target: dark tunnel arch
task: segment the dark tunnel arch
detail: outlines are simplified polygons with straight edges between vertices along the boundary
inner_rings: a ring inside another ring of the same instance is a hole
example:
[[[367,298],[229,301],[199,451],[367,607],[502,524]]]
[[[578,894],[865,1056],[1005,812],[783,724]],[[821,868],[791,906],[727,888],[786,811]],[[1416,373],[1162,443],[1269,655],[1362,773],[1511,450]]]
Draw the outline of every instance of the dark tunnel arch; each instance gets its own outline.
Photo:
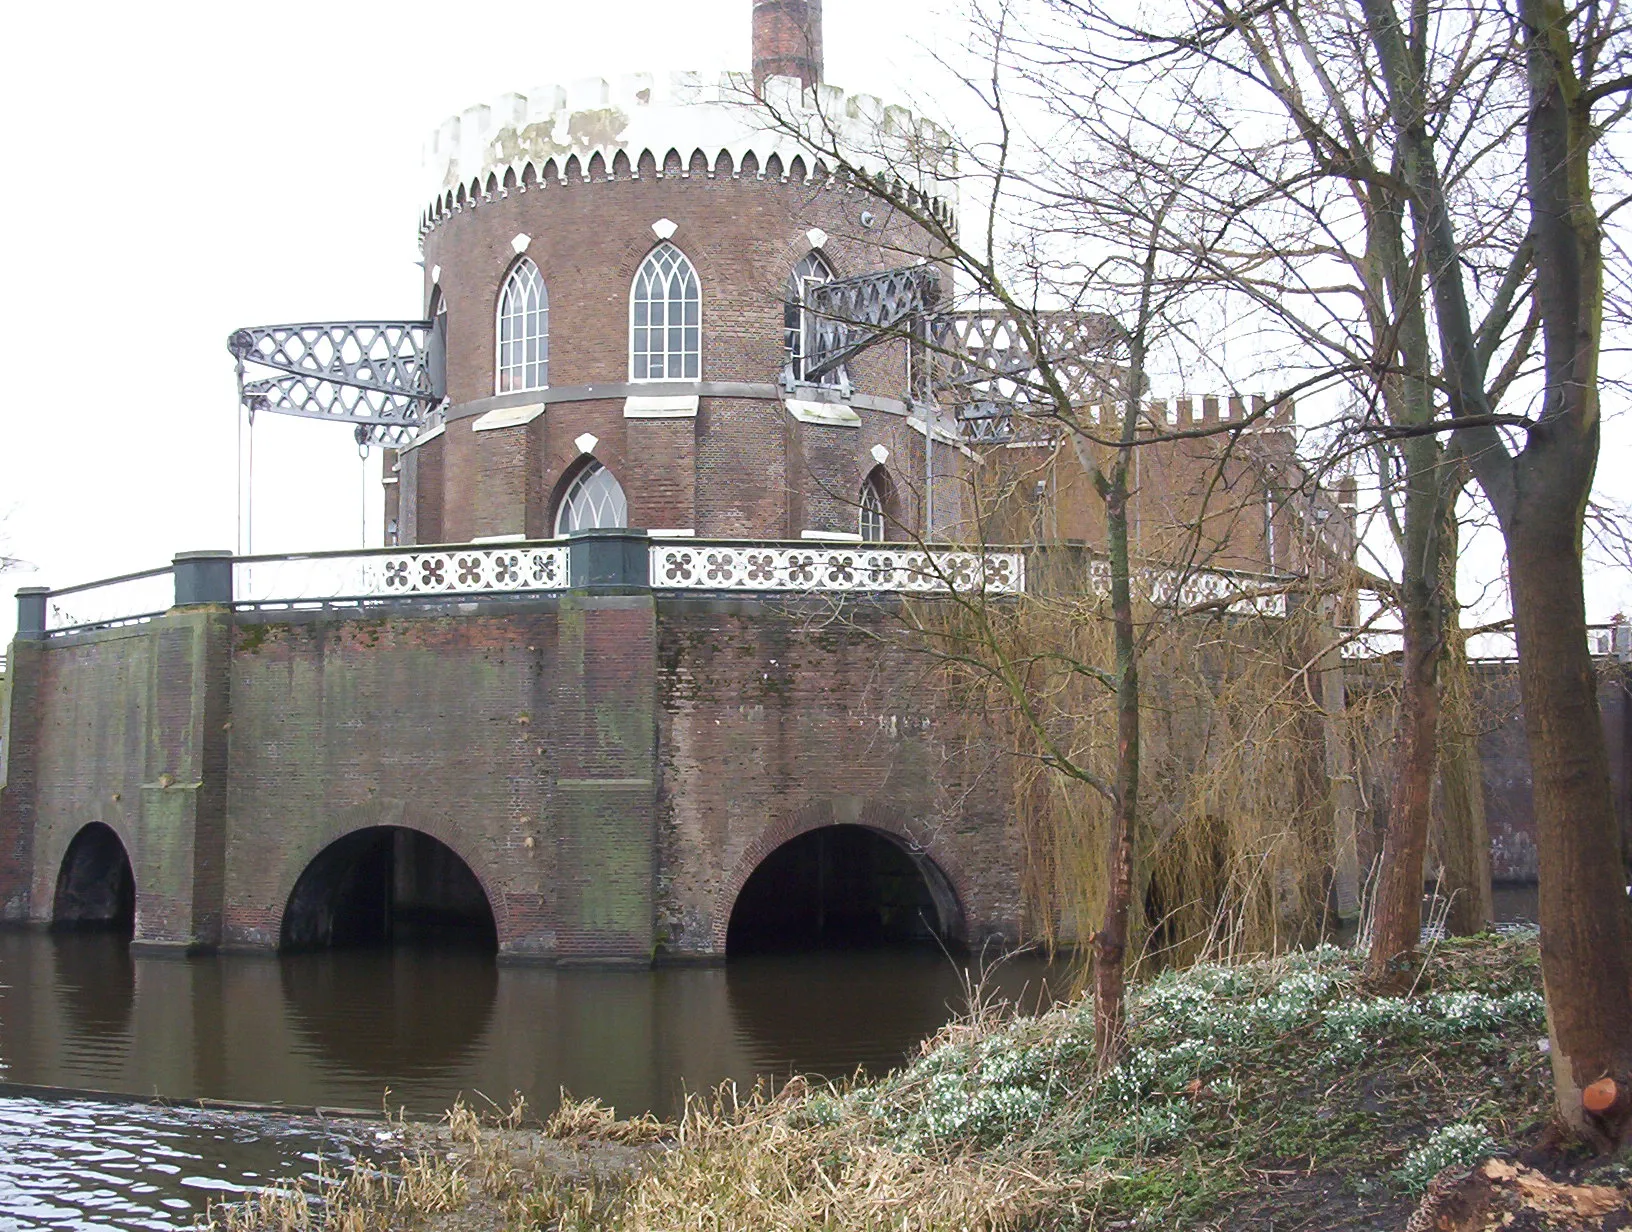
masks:
[[[297,880],[286,903],[280,931],[280,949],[286,951],[395,945],[452,945],[494,952],[497,947],[496,921],[486,892],[468,864],[449,846],[421,831],[395,826],[376,826],[354,831],[333,842],[315,856]]]
[[[59,870],[53,904],[52,920],[53,928],[123,932],[128,935],[134,932],[136,886],[128,851],[115,831],[105,823],[93,822],[81,828],[68,845]]]
[[[965,914],[950,880],[930,856],[889,832],[860,824],[819,825],[781,844],[754,868],[734,900],[726,936],[726,955],[768,951],[844,949],[921,945],[961,948],[966,944]]]

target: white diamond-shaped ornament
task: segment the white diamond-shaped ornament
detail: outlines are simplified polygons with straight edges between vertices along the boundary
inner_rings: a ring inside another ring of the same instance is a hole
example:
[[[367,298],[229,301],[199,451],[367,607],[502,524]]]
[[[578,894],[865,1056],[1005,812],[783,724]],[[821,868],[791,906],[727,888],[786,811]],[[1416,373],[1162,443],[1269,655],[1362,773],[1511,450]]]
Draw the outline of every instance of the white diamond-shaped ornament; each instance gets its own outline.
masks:
[[[678,228],[675,222],[665,217],[658,220],[652,224],[651,228],[654,234],[661,240],[668,240],[675,234]]]
[[[806,233],[807,240],[813,249],[820,249],[824,248],[829,238],[828,234],[820,228],[813,228]]]
[[[599,443],[598,437],[589,433],[584,433],[576,438],[574,443],[583,454],[592,454]]]
[[[515,253],[519,255],[525,252],[531,243],[531,237],[524,233],[519,233],[511,240],[511,245]]]
[[[888,448],[881,444],[873,446],[871,451],[871,455],[880,466],[886,464],[890,455]]]

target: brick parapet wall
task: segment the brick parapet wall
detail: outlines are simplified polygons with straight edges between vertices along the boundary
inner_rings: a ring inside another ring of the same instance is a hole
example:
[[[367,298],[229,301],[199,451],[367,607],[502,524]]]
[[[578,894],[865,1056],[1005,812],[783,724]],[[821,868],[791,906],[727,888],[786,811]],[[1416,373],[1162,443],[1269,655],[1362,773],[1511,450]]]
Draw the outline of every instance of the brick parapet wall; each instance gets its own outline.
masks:
[[[960,756],[974,734],[921,683],[923,661],[892,642],[897,627],[888,607],[857,603],[842,621],[825,606],[572,592],[558,598],[444,605],[378,616],[316,611],[273,617],[182,610],[139,627],[63,638],[12,658],[19,717],[35,716],[40,735],[25,758],[14,718],[4,837],[13,917],[49,922],[56,875],[71,839],[92,820],[108,824],[127,848],[137,880],[138,940],[160,948],[276,948],[284,909],[299,877],[337,839],[372,826],[408,826],[443,842],[470,867],[491,903],[502,957],[598,962],[721,954],[731,901],[759,859],[781,842],[818,824],[865,824],[929,860],[953,889],[968,937],[1019,934],[1018,859],[1001,770]]]
[[[31,918],[31,888],[34,860],[41,716],[44,712],[42,681],[48,651],[42,643],[19,640],[12,642],[7,657],[7,703],[4,734],[5,771],[0,788],[0,922],[22,922]]]
[[[843,620],[821,603],[773,604],[675,597],[659,602],[662,868],[658,912],[665,949],[678,955],[720,953],[734,897],[759,860],[781,843],[819,824],[849,823],[876,829],[933,860],[957,893],[969,939],[1019,936],[1019,847],[1009,808],[1004,764],[963,754],[973,735],[927,681],[929,662],[909,649],[893,605],[848,605]]]

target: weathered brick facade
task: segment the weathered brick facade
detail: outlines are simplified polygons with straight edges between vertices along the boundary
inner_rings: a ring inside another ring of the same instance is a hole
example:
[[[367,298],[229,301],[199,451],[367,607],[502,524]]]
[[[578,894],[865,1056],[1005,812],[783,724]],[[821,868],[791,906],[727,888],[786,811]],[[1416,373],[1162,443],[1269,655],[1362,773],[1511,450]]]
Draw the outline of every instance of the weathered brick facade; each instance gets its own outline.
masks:
[[[630,525],[717,537],[800,538],[804,533],[856,534],[858,490],[878,464],[874,446],[889,449],[885,470],[897,491],[918,494],[924,487],[926,437],[907,400],[906,346],[883,345],[848,365],[854,387],[845,424],[803,422],[791,413],[777,384],[785,363],[783,317],[788,280],[819,230],[823,256],[840,278],[936,255],[929,236],[897,219],[872,219],[879,206],[863,193],[795,167],[736,165],[728,156],[659,172],[654,161],[578,171],[514,186],[442,220],[425,235],[426,297],[446,309],[448,410],[445,431],[402,452],[387,501],[403,542],[452,542],[510,534],[549,538],[562,494],[587,456],[577,443],[587,432],[598,440],[590,452],[614,473],[628,496]],[[662,219],[675,224],[672,241],[695,265],[703,294],[700,381],[630,383],[630,294],[638,266],[660,241],[652,226]],[[496,316],[500,287],[517,258],[518,236],[549,289],[549,388],[495,396]],[[625,413],[629,395],[699,397],[696,413],[675,418],[637,418]],[[481,415],[517,407],[539,410],[528,422],[477,431]],[[921,531],[921,510],[906,501],[897,510],[897,534]],[[837,391],[811,387],[803,397],[831,399]]]
[[[794,601],[662,597],[639,590],[405,609],[386,617],[320,611],[277,618],[184,607],[145,625],[19,644],[11,668],[30,722],[12,725],[7,786],[0,794],[0,898],[7,920],[47,924],[67,844],[91,821],[110,825],[129,853],[137,887],[136,943],[159,948],[273,950],[297,879],[332,842],[374,826],[406,826],[446,843],[476,874],[493,912],[502,957],[614,964],[721,956],[734,897],[759,861],[783,841],[820,824],[857,823],[892,837],[954,894],[964,938],[1019,935],[1019,854],[1008,818],[1004,767],[961,754],[973,734],[941,705],[887,606],[858,605],[847,623]]]

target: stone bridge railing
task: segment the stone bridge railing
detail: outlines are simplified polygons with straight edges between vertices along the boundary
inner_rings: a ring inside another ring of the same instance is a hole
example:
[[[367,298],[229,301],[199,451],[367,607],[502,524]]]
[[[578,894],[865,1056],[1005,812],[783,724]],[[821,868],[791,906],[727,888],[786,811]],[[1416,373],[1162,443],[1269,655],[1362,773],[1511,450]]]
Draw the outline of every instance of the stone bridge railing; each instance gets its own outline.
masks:
[[[654,539],[639,531],[593,531],[554,541],[450,545],[241,557],[225,552],[180,553],[169,566],[54,590],[35,587],[18,591],[20,637],[36,638],[143,623],[174,607],[213,602],[251,612],[537,595],[590,586],[622,586],[661,592],[790,595],[981,593],[1006,597],[1026,592],[1026,553],[880,544]],[[1291,579],[1223,570],[1166,571],[1145,569],[1139,575],[1140,588],[1158,603],[1176,607],[1217,606],[1234,615],[1285,616]],[[1384,658],[1401,650],[1397,628],[1346,629],[1342,655],[1348,661]],[[1589,647],[1595,656],[1632,661],[1632,624],[1589,625]],[[1518,657],[1512,630],[1478,630],[1468,641],[1471,659],[1507,662]],[[1100,593],[1109,586],[1104,560],[1089,557],[1085,582]]]
[[[237,556],[223,551],[179,554],[170,566],[56,590],[29,588],[19,591],[19,635],[37,638],[145,622],[178,605],[222,603],[240,610],[287,610],[474,598],[522,597],[590,586],[621,586],[662,591],[785,594],[982,593],[1013,596],[1025,590],[1025,562],[1023,553],[879,545],[678,540],[653,540],[636,531],[595,531],[556,541],[414,547],[269,556]]]

